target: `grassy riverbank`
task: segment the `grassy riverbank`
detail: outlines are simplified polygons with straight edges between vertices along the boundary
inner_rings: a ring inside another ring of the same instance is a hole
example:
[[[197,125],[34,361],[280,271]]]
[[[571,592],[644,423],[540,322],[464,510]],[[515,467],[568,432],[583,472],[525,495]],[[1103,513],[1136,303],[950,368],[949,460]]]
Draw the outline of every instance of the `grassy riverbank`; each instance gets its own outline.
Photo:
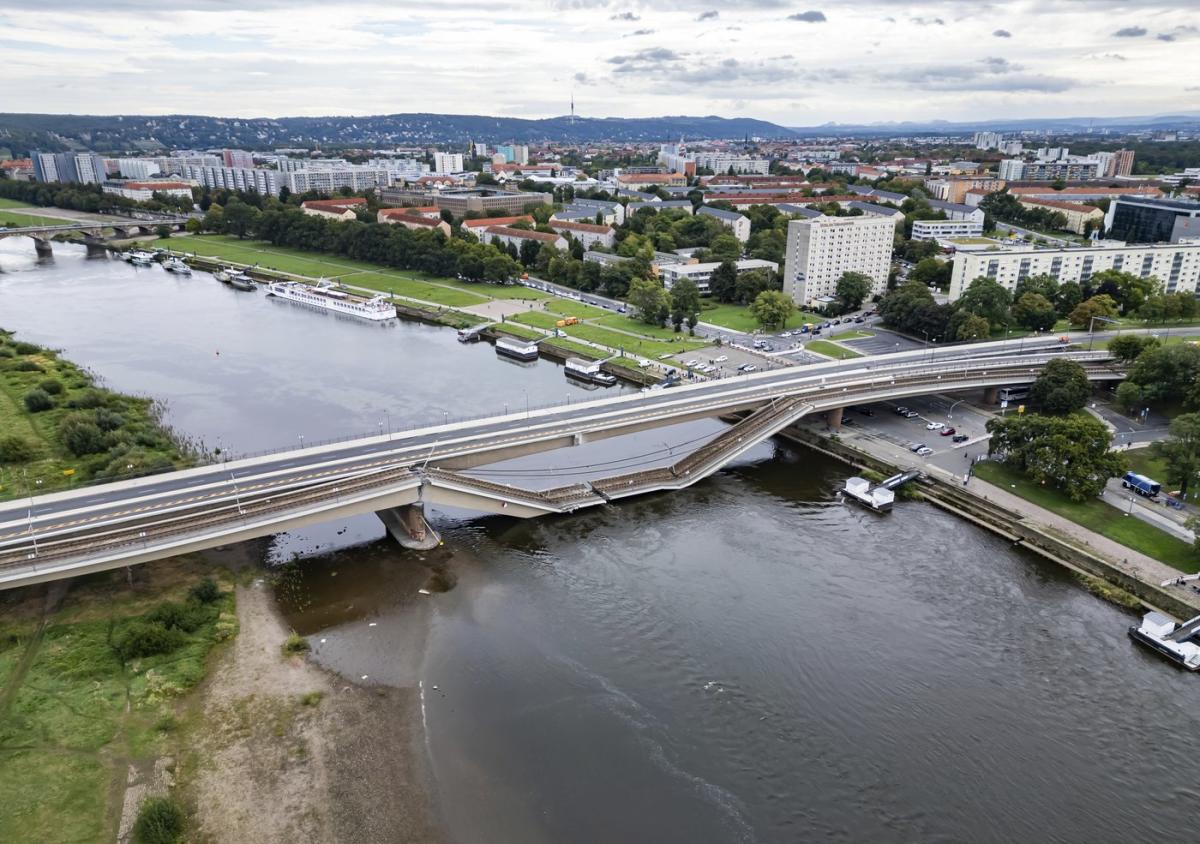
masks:
[[[699,319],[703,322],[743,333],[750,333],[762,328],[751,314],[748,306],[731,304],[718,304],[706,299]],[[796,310],[789,318],[784,328],[789,330],[798,328],[807,323],[819,324],[826,319],[819,315]]]
[[[1058,491],[1035,484],[1022,474],[1002,464],[988,461],[978,464],[974,473],[980,478],[1086,528],[1134,550],[1143,553],[1183,572],[1200,572],[1200,558],[1192,546],[1139,519],[1124,515],[1115,508],[1097,499],[1076,503]]]
[[[191,461],[173,435],[160,424],[158,408],[148,399],[120,394],[97,386],[92,375],[50,350],[14,339],[10,333],[0,331],[0,500],[60,489],[95,480],[125,478],[188,465]]]
[[[178,756],[180,727],[188,719],[183,696],[205,676],[212,647],[236,633],[231,580],[213,580],[214,589],[201,589],[203,567],[192,558],[176,558],[139,569],[132,588],[121,571],[96,575],[65,584],[16,590],[0,595],[0,779],[5,795],[0,804],[0,840],[11,844],[115,840],[128,781],[152,771],[156,760]],[[46,596],[67,592],[57,608]]]

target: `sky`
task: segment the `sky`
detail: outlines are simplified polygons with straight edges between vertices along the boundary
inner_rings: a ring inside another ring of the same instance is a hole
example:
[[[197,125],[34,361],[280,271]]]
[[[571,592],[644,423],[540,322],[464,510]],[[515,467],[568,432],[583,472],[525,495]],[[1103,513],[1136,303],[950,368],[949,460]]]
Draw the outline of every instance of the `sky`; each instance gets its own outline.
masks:
[[[1195,0],[1018,0],[1014,2],[862,0],[641,0],[349,0],[108,0],[0,0],[0,111],[105,114],[201,114],[236,117],[390,114],[421,111],[537,118],[566,114],[573,95],[578,115],[627,117],[687,114],[758,118],[792,126],[944,119],[1141,115],[1200,110],[1200,3]]]

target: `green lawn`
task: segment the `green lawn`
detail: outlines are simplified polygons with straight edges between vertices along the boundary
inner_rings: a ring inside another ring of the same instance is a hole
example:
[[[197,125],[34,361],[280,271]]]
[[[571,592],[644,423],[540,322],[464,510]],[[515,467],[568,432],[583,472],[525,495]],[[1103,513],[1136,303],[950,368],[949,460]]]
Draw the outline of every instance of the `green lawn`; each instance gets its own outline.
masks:
[[[841,341],[870,338],[876,336],[871,332],[856,330],[851,330],[832,335],[830,339],[834,341]]]
[[[357,272],[342,277],[338,280],[348,285],[354,285],[384,292],[393,292],[396,296],[407,297],[450,307],[460,307],[484,304],[488,300],[485,296],[473,292],[446,287],[394,274],[379,272]]]
[[[1034,484],[1024,475],[998,463],[988,461],[976,465],[975,474],[981,478],[1101,535],[1182,571],[1193,572],[1200,570],[1200,554],[1190,545],[1133,516],[1125,516],[1115,508],[1097,499],[1074,503],[1059,491]]]
[[[559,315],[536,311],[529,312],[513,315],[506,318],[506,321],[514,321],[540,328],[552,330],[556,328],[556,323],[563,318]]]
[[[31,215],[17,212],[0,210],[0,226],[13,228],[65,224],[73,221],[66,219]]]
[[[551,297],[546,305],[546,310],[565,316],[574,316],[584,320],[609,315],[610,311],[580,302],[556,297]],[[545,295],[533,290],[529,292]]]
[[[1141,448],[1139,449],[1131,449],[1123,452],[1131,471],[1145,475],[1161,483],[1166,487],[1167,483],[1166,463],[1163,459],[1155,457],[1151,448]]]
[[[836,359],[849,359],[863,357],[860,353],[825,340],[818,339],[803,343],[804,350],[827,356]]]
[[[704,309],[700,316],[701,321],[744,333],[749,333],[761,328],[750,313],[748,306],[729,304],[719,304],[711,308]],[[814,314],[797,310],[787,322],[785,329],[795,329],[807,323],[821,324],[824,318]]]
[[[29,203],[6,198],[0,198],[0,209],[22,208],[26,208],[30,207]]]
[[[671,342],[651,339],[643,339],[618,332],[599,326],[584,323],[564,328],[565,334],[603,345],[613,349],[623,349],[628,354],[637,354],[648,357],[655,357],[666,352],[687,352],[710,344],[704,341]]]
[[[675,332],[673,327],[666,327],[650,325],[622,314],[609,314],[593,322],[598,325],[638,334],[662,340],[673,341],[677,338],[687,339],[687,332]]]
[[[511,320],[507,320],[498,327],[502,331],[511,335],[526,339],[540,339],[546,336],[545,332],[515,323]]]

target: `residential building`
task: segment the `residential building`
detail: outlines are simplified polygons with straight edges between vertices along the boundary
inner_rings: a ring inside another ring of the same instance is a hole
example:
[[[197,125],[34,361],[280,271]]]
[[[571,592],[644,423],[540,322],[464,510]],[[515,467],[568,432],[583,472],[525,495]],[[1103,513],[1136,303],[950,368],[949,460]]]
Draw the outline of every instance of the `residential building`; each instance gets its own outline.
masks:
[[[549,233],[511,228],[503,226],[492,226],[484,229],[480,234],[480,239],[489,243],[512,244],[520,249],[523,244],[529,242],[536,242],[540,245],[548,244],[560,249],[566,249],[568,244],[565,238],[556,233]]]
[[[671,289],[675,282],[685,278],[694,282],[702,295],[709,295],[711,277],[714,271],[720,266],[722,262],[707,262],[705,263],[669,263],[659,267],[658,274],[667,290]],[[775,262],[758,259],[747,259],[734,262],[739,275],[743,273],[758,270],[777,272],[779,268]]]
[[[1031,161],[1023,161],[1019,159],[1005,159],[1000,162],[998,173],[999,178],[1006,181],[1048,181],[1061,180],[1065,181],[1094,179],[1099,175],[1100,162],[1094,158],[1067,157],[1069,158]]]
[[[894,192],[887,191],[860,185],[847,185],[846,188],[849,192],[872,202],[887,202],[898,206],[908,199],[906,195]]]
[[[568,235],[581,243],[585,249],[591,249],[597,246],[611,248],[615,240],[615,231],[611,226],[552,219],[549,223],[549,227],[559,234]]]
[[[224,149],[222,152],[222,162],[225,167],[236,168],[252,168],[256,165],[253,154],[244,150],[230,149]]]
[[[93,184],[103,183],[107,178],[104,159],[91,153],[45,153],[35,152],[31,155],[36,181],[47,182]]]
[[[850,210],[858,210],[865,214],[872,214],[891,218],[899,222],[903,220],[905,216],[903,212],[893,207],[887,207],[859,201],[853,200],[844,203],[846,208]]]
[[[264,195],[278,196],[283,185],[281,178],[285,175],[274,170],[255,168],[237,168],[214,166],[181,165],[176,168],[180,176],[204,186],[212,188],[225,188],[231,190],[254,191]]]
[[[147,180],[163,172],[159,165],[154,159],[140,158],[121,158],[116,160],[117,170],[123,178],[128,179]]]
[[[985,218],[985,212],[979,207],[941,201],[941,200],[929,199],[928,203],[934,210],[944,212],[948,220],[962,220],[976,222],[982,225]]]
[[[1107,235],[1113,239],[1133,243],[1156,243],[1161,242],[1178,243],[1181,239],[1200,238],[1200,203],[1192,201],[1121,196],[1111,203],[1105,221]]]
[[[1081,235],[1087,234],[1090,228],[1094,228],[1104,221],[1104,212],[1098,207],[1077,203],[1031,198],[1019,198],[1018,202],[1024,207],[1030,209],[1042,209],[1063,214],[1067,221],[1066,229]]]
[[[496,146],[496,155],[503,157],[503,163],[523,165],[527,164],[529,160],[529,153],[527,145],[517,144],[507,144]]]
[[[941,240],[953,237],[977,237],[983,235],[983,222],[971,220],[918,220],[913,222],[912,233],[912,240]]]
[[[478,236],[484,229],[495,226],[501,226],[508,227],[517,222],[525,222],[533,225],[535,221],[531,215],[516,215],[518,216],[486,217],[462,220],[461,228]]]
[[[659,200],[651,202],[630,202],[625,207],[625,213],[628,218],[642,209],[649,209],[656,212],[671,209],[684,211],[689,215],[693,214],[694,209],[691,200]]]
[[[636,188],[650,186],[683,186],[687,184],[687,178],[683,172],[659,173],[640,173],[624,172],[616,177],[618,187]]]
[[[731,230],[734,235],[740,242],[745,243],[749,240],[751,227],[750,219],[738,212],[704,206],[700,206],[696,211],[696,215],[711,217],[716,219]]]
[[[522,214],[533,206],[550,203],[553,199],[550,194],[538,192],[523,192],[503,190],[494,188],[447,188],[433,194],[433,202],[441,209],[448,210],[458,219],[472,211],[484,214],[494,210],[503,211],[510,215]]]
[[[737,155],[725,152],[697,152],[692,155],[697,170],[706,169],[710,170],[715,174],[726,174],[732,172],[736,174],[747,174],[768,175],[770,162],[766,159]]]
[[[608,225],[621,225],[631,212],[623,205],[619,203],[600,200],[579,199],[566,206],[561,210],[554,213],[552,219],[572,221],[596,222],[599,214],[599,222]]]
[[[441,174],[450,173],[458,173],[464,171],[464,156],[460,153],[435,152],[433,156],[433,172]]]
[[[926,179],[924,183],[925,188],[933,198],[943,201],[959,204],[965,203],[968,191],[980,190],[986,193],[996,192],[1003,189],[1007,184],[1004,180],[988,176],[976,177],[967,176],[951,178],[934,178]]]
[[[388,169],[357,166],[347,166],[337,168],[301,169],[281,175],[289,189],[294,193],[302,193],[313,191],[325,194],[335,194],[344,187],[356,192],[378,187],[387,187],[392,183]]]
[[[1156,187],[1110,187],[1106,185],[1083,187],[1066,187],[1058,190],[1048,187],[1009,186],[1008,193],[1019,198],[1032,198],[1044,200],[1078,202],[1088,203],[1107,199],[1111,200],[1123,197],[1152,198],[1164,196],[1162,190]]]
[[[1004,141],[1002,133],[984,131],[975,133],[973,139],[973,143],[976,149],[982,150],[997,149]]]
[[[355,197],[333,199],[304,201],[301,205],[303,212],[310,215],[341,220],[353,220],[357,219],[356,211],[367,209],[366,199]]]
[[[400,225],[411,230],[435,230],[440,231],[447,237],[451,236],[451,226],[439,217],[431,217],[417,213],[417,209],[411,208],[397,208],[395,209],[380,209],[377,214],[377,222],[392,225]]]
[[[192,198],[192,186],[185,182],[164,180],[154,181],[111,181],[103,183],[102,192],[120,196],[137,201],[146,201],[152,199],[155,193],[188,198]]]
[[[1022,248],[976,252],[960,252],[955,255],[949,295],[952,301],[958,298],[971,282],[980,277],[991,278],[1012,292],[1018,282],[1032,275],[1050,274],[1059,283],[1075,282],[1085,283],[1098,272],[1111,269],[1132,273],[1144,278],[1153,277],[1162,282],[1167,293],[1183,292],[1195,293],[1200,276],[1200,243],[1129,245],[1109,241],[1086,247],[1055,249]]]
[[[819,299],[836,295],[836,283],[844,273],[852,271],[864,274],[872,280],[872,295],[884,292],[890,268],[896,221],[888,216],[865,215],[849,217],[833,217],[821,216],[789,221],[785,256],[784,291],[801,307],[807,306]]]

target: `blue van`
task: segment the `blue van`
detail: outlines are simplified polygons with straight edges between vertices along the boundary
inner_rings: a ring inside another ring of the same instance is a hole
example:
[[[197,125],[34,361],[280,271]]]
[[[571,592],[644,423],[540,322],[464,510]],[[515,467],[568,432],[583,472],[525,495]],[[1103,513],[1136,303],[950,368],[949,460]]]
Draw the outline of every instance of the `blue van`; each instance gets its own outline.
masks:
[[[1156,497],[1159,493],[1161,489],[1161,485],[1157,482],[1145,476],[1132,472],[1127,472],[1122,480],[1122,484],[1123,488],[1130,489],[1143,496],[1151,499]]]

